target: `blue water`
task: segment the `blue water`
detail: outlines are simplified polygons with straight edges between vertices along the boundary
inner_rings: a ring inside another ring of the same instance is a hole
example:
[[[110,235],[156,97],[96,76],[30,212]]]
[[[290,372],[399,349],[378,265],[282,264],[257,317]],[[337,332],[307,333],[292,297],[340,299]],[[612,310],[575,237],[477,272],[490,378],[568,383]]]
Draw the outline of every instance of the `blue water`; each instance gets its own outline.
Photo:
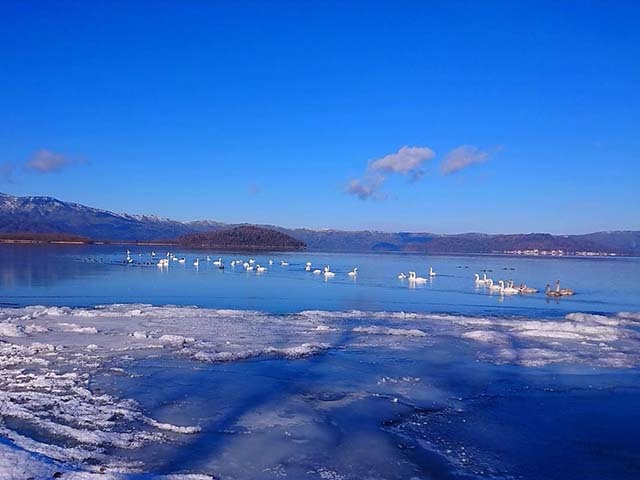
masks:
[[[614,330],[621,338],[606,340],[548,340],[517,335],[509,337],[511,356],[503,356],[503,346],[471,341],[438,320],[387,318],[379,312],[455,313],[465,319],[490,319],[492,332],[519,332],[518,319],[565,322],[565,315],[577,312],[600,314],[618,322],[617,312],[640,312],[640,258],[527,258],[503,256],[429,256],[390,254],[325,254],[317,252],[262,254],[174,251],[188,261],[183,265],[172,262],[167,270],[148,264],[164,257],[164,249],[153,259],[148,246],[131,248],[132,265],[125,265],[123,246],[0,246],[0,304],[18,309],[32,305],[79,307],[128,303],[258,311],[270,313],[283,339],[295,335],[285,324],[289,314],[315,309],[323,323],[335,327],[330,349],[321,354],[295,359],[262,356],[224,363],[198,363],[184,356],[134,355],[125,362],[111,357],[111,365],[125,368],[129,375],[114,375],[101,369],[91,373],[91,388],[136,401],[146,414],[183,424],[199,423],[204,429],[197,435],[126,452],[126,457],[143,462],[141,479],[169,473],[203,473],[219,478],[448,479],[496,478],[513,479],[640,479],[640,410],[639,325],[630,321]],[[485,272],[494,279],[512,280],[541,289],[558,279],[577,293],[572,297],[551,300],[543,294],[507,296],[492,295],[474,285],[473,274]],[[426,335],[417,337],[357,333],[358,327],[417,329]],[[437,274],[429,283],[415,287],[397,279],[397,273],[415,270],[424,277],[431,265]],[[252,258],[269,269],[262,275],[229,266],[230,258]],[[526,363],[532,354],[542,358],[556,348],[568,355],[564,361]],[[337,277],[328,279],[303,271],[307,260],[317,269],[329,264]],[[225,259],[224,271],[204,261],[195,269],[193,259],[208,255]],[[357,316],[330,320],[330,312],[345,312],[359,310]],[[355,281],[346,275],[355,266],[360,271]],[[70,461],[67,468],[84,470],[87,466]]]
[[[251,309],[275,313],[296,312],[307,309],[338,310],[437,312],[480,314],[562,315],[567,312],[603,312],[640,311],[640,258],[531,258],[500,256],[425,256],[401,254],[335,254],[311,253],[257,254],[197,251],[173,251],[179,257],[185,257],[186,264],[171,263],[167,270],[144,264],[163,258],[166,252],[158,249],[156,258],[150,256],[151,248],[130,247],[134,265],[123,266],[126,248],[118,246],[51,247],[47,246],[6,246],[0,246],[0,289],[3,303],[18,305],[42,304],[47,305],[85,306],[98,304],[143,302],[158,305],[193,305],[215,308]],[[552,301],[543,294],[509,297],[490,295],[483,288],[474,288],[474,274],[484,272],[495,280],[514,280],[515,284],[525,283],[543,292],[546,284],[561,280],[563,286],[575,290],[577,295]],[[430,265],[437,274],[430,283],[411,289],[410,284],[396,279],[398,272],[416,271],[425,277]],[[262,275],[245,271],[241,266],[229,267],[229,259],[250,257],[269,269]],[[326,280],[303,270],[306,261],[311,261],[314,269],[330,265],[336,277]],[[224,270],[203,262],[195,269],[193,259],[207,255],[213,260],[221,256],[227,265]],[[345,274],[356,266],[360,270],[354,281]],[[282,268],[278,262],[286,259],[290,265]],[[274,266],[267,265],[269,258],[274,260]]]

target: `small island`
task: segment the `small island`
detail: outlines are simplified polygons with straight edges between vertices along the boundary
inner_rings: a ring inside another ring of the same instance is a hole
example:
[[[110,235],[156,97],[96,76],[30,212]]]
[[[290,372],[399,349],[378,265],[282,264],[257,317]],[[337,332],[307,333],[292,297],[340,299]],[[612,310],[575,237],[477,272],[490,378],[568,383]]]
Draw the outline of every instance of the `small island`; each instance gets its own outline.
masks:
[[[177,238],[174,243],[183,246],[193,248],[204,248],[220,250],[251,250],[274,251],[288,251],[303,250],[307,247],[305,243],[290,236],[273,229],[259,227],[247,225],[230,229],[196,233],[184,235]]]

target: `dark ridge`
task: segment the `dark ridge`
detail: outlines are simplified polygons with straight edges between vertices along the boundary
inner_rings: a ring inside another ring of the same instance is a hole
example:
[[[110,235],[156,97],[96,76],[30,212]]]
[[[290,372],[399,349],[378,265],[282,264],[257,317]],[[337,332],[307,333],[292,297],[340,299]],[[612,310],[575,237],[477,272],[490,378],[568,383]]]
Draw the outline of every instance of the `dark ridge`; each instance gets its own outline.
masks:
[[[263,228],[254,226],[242,226],[231,229],[205,232],[194,233],[181,236],[176,239],[176,243],[180,245],[192,248],[203,248],[233,250],[272,250],[276,251],[285,250],[302,250],[306,248],[305,243],[290,236],[272,229]]]
[[[5,243],[93,243],[92,239],[85,237],[71,234],[55,233],[44,233],[22,232],[9,232],[7,233],[0,233],[0,242]]]

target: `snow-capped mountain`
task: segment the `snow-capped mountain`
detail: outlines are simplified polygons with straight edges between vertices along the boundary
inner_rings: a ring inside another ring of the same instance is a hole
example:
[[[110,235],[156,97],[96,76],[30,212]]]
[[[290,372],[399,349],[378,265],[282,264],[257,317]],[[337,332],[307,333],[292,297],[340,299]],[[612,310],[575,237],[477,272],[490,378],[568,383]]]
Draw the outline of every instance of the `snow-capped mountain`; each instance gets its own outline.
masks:
[[[0,193],[0,232],[62,233],[79,235],[95,239],[124,240],[150,240],[171,239],[184,234],[220,228],[223,224],[208,221],[200,222],[181,222],[156,216],[116,213],[71,202],[64,202],[51,197],[41,196],[18,197]]]
[[[428,233],[361,231],[346,231],[330,229],[316,230],[303,228],[291,229],[269,225],[260,225],[279,231],[305,243],[309,250],[338,251],[391,251],[421,253],[499,253],[507,251],[530,250],[562,250],[566,252],[588,251],[640,255],[640,231],[624,231],[602,232],[580,235],[553,235],[544,233],[491,235],[478,233],[447,235]],[[129,241],[164,240],[173,240],[182,235],[239,226],[243,224],[225,224],[208,220],[182,222],[157,216],[116,213],[43,196],[17,197],[0,193],[0,233],[61,233],[81,236],[97,240]]]

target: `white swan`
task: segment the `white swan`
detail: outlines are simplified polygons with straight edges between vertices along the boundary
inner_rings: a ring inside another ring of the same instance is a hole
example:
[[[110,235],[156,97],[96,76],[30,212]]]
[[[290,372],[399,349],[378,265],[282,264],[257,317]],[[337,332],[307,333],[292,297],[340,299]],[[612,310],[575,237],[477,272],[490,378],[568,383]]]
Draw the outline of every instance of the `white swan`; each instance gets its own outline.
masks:
[[[193,263],[194,266],[197,267],[199,266],[199,259],[195,259]]]
[[[429,276],[432,277],[437,275],[436,273],[430,265],[429,270]]]
[[[253,265],[255,262],[255,260],[251,258],[250,260],[249,258],[249,264]]]
[[[305,271],[311,271],[311,265],[306,265],[305,267]]]
[[[328,264],[324,269],[324,273],[323,271],[325,277],[330,278],[335,277],[335,273],[330,271],[330,268]]]
[[[499,291],[503,288],[502,287],[500,284],[496,283],[495,285],[492,279],[488,279],[488,286],[490,291]]]
[[[488,280],[486,278],[482,279],[481,280],[479,274],[476,273],[475,276],[475,284],[478,286],[484,286],[488,284]]]
[[[246,271],[253,271],[254,269],[255,268],[251,265],[246,264],[248,265],[245,267]]]
[[[222,258],[220,257],[219,256],[218,260],[214,261],[213,264],[213,265],[220,266],[222,265]]]
[[[183,257],[182,257],[178,259],[178,263],[183,264],[187,263],[186,262],[186,259]]]
[[[268,268],[258,265],[256,267],[256,272],[258,273],[262,273],[268,270],[266,269]]]
[[[528,294],[537,293],[538,291],[538,289],[532,287],[528,287],[526,284],[522,284],[518,287],[519,293],[524,294]]]
[[[357,275],[358,268],[357,267],[353,267],[355,268],[347,274],[351,277],[356,277]]]
[[[323,273],[322,270],[318,269],[314,269],[316,270],[313,270],[313,274],[319,275],[319,274]]]
[[[417,276],[416,272],[415,271],[411,271],[408,278],[410,282],[417,283],[427,283],[428,280],[426,278]]]
[[[289,263],[283,260],[280,263],[281,266],[289,266]]]
[[[273,263],[273,260],[270,259],[268,262],[269,265],[273,265],[274,261]]]
[[[519,290],[515,288],[510,284],[510,285],[505,287],[504,282],[500,280],[501,288],[500,293],[505,295],[509,295],[518,294]]]
[[[309,267],[312,265],[312,262],[310,261],[308,261],[304,264]]]

